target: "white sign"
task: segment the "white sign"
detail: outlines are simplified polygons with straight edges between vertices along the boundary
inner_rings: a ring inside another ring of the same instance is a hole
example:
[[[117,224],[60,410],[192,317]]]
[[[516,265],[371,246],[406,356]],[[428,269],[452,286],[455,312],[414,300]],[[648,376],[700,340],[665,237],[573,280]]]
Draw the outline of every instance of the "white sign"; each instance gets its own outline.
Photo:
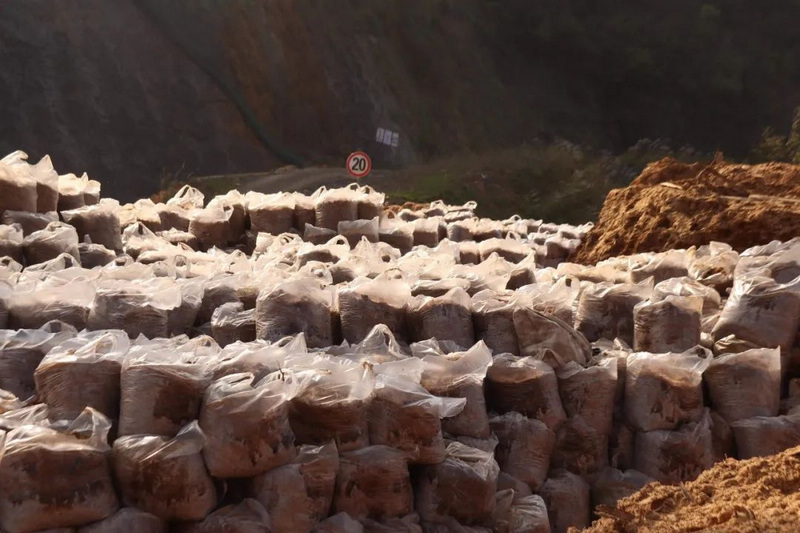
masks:
[[[375,139],[378,143],[382,144],[396,148],[399,146],[399,133],[383,128],[377,128]]]

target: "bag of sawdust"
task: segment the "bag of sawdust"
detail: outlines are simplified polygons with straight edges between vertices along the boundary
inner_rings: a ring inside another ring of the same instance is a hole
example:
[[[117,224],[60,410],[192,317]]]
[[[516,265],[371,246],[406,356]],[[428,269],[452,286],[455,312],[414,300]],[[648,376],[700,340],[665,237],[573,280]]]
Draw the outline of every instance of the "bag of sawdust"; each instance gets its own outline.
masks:
[[[81,281],[77,280],[63,285],[52,285],[42,284],[29,290],[23,290],[17,289],[8,299],[8,326],[14,328],[37,329],[49,321],[58,320],[68,324],[80,330],[86,328],[88,313],[95,293],[95,284],[89,281]]]
[[[200,244],[198,238],[187,231],[173,229],[158,232],[157,236],[167,242],[175,246],[179,246],[183,245],[197,252],[200,248]]]
[[[196,324],[203,324],[209,322],[217,308],[225,304],[239,302],[236,289],[237,282],[237,278],[233,275],[229,273],[219,273],[210,278],[203,286],[202,299],[197,313],[196,320]]]
[[[413,221],[413,230],[414,246],[426,246],[430,248],[434,248],[439,244],[440,238],[440,224],[441,220],[437,218],[426,218]]]
[[[688,275],[688,266],[690,258],[685,250],[669,250],[669,251],[658,253],[645,253],[633,255],[628,258],[630,276],[633,283],[638,283],[652,277],[655,284],[668,279],[682,277]]]
[[[385,194],[378,192],[368,185],[364,185],[359,191],[361,193],[358,202],[358,218],[367,220],[382,216],[381,215],[385,198]]]
[[[100,202],[101,188],[102,184],[98,181],[89,179],[85,185],[83,194],[84,200],[85,205],[89,206],[92,205],[96,205]]]
[[[581,477],[566,471],[554,471],[539,492],[547,507],[550,524],[553,533],[567,533],[570,527],[581,529],[587,527],[591,522],[590,486]]]
[[[212,335],[220,346],[224,347],[231,343],[239,341],[244,342],[250,342],[256,339],[255,309],[244,310],[244,304],[238,301],[224,304],[216,309],[213,314],[210,322],[212,331]]]
[[[175,533],[269,533],[273,532],[269,515],[265,508],[257,500],[248,498],[237,504],[227,505],[216,510],[200,522],[180,524],[172,528]]]
[[[676,430],[659,430],[637,433],[635,438],[634,453],[634,468],[646,475],[662,483],[673,484],[694,480],[700,473],[713,465],[714,456],[710,417],[706,411],[700,421],[685,424]]]
[[[740,339],[751,342],[761,347],[778,347],[788,352],[794,341],[800,322],[800,286],[796,283],[780,284],[769,278],[754,275],[747,277],[737,278],[734,282],[731,294],[712,332],[715,341],[732,334]]]
[[[21,264],[23,261],[23,245],[24,235],[22,227],[17,224],[12,225],[0,225],[0,257],[9,257]]]
[[[791,414],[783,416],[769,417],[759,416],[734,422],[730,425],[735,439],[738,459],[746,459],[763,456],[772,455],[796,446],[800,440],[800,414]]]
[[[479,242],[479,250],[482,261],[488,259],[491,255],[495,253],[510,262],[515,264],[519,263],[531,254],[531,248],[522,243],[521,238],[515,234],[511,234],[511,237],[501,238],[493,238]]]
[[[190,212],[189,232],[196,236],[202,249],[209,249],[214,247],[223,248],[227,245],[229,233],[229,222],[234,210],[227,206],[217,206],[203,209],[197,209]]]
[[[490,430],[483,384],[487,371],[492,362],[491,352],[484,343],[480,342],[465,352],[454,352],[444,355],[427,355],[422,358],[424,364],[421,385],[433,395],[452,398],[465,398],[466,402],[464,409],[459,414],[442,420],[442,428],[444,432],[457,436],[463,436],[484,439],[489,437]]]
[[[84,243],[80,243],[79,248],[80,264],[85,268],[103,267],[113,261],[117,256],[115,252],[100,244]]]
[[[360,219],[352,221],[343,221],[339,222],[337,230],[339,234],[346,238],[351,248],[355,248],[358,243],[364,238],[369,242],[375,243],[379,241],[378,222],[378,217],[367,220]]]
[[[63,212],[61,214],[65,222],[74,226],[81,240],[88,237],[92,243],[100,244],[112,250],[121,251],[123,247],[120,222],[118,217],[114,211],[103,205],[96,205]]]
[[[780,401],[781,377],[781,365],[780,350],[764,348],[748,350],[740,353],[731,353],[722,355],[713,359],[703,375],[708,387],[711,404],[715,410],[728,422],[755,417],[777,417]]]
[[[172,438],[148,434],[120,437],[113,443],[113,461],[116,481],[124,504],[138,508],[165,520],[201,520],[213,510],[217,503],[217,496],[215,486],[203,463],[202,451],[205,438],[196,421],[185,426]]]
[[[618,360],[614,357],[608,357],[600,360],[595,365],[584,368],[573,362],[566,365],[557,372],[559,393],[564,410],[569,417],[581,417],[586,424],[601,435],[607,435],[611,433],[618,382]]]
[[[247,208],[250,218],[251,228],[255,231],[278,235],[292,230],[294,222],[295,204],[295,199],[291,193],[264,194],[251,191],[246,194]]]
[[[103,519],[117,511],[118,505],[107,457],[109,448],[106,440],[110,424],[103,416],[88,408],[74,420],[64,421],[56,427],[33,423],[23,424],[5,434],[5,443],[0,436],[0,508],[0,527],[7,532],[30,532],[55,528],[79,526]]]
[[[648,299],[652,293],[653,283],[649,279],[637,284],[615,284],[608,282],[587,286],[581,293],[575,318],[575,328],[592,342],[602,338],[610,340],[621,338],[627,345],[633,345],[633,312],[635,305]]]
[[[513,355],[519,355],[519,346],[513,320],[515,301],[513,292],[496,292],[489,290],[479,292],[472,297],[472,312],[475,338],[486,343],[493,353],[498,354],[509,353]]]
[[[630,469],[624,471],[609,467],[605,467],[599,473],[591,487],[591,497],[592,507],[595,508],[599,505],[603,505],[614,508],[617,506],[617,502],[622,499],[630,496],[648,484],[656,480],[636,470]]]
[[[466,220],[452,221],[453,222],[448,221],[447,228],[447,238],[454,242],[458,242],[473,241],[473,236],[472,232],[474,225],[474,221],[470,219],[464,219]]]
[[[316,226],[333,230],[337,229],[339,222],[357,220],[359,217],[359,203],[361,194],[357,184],[352,184],[345,188],[318,191],[315,195]]]
[[[460,243],[459,244],[459,255],[458,262],[463,265],[476,265],[481,263],[478,243],[471,241],[465,241]]]
[[[197,278],[179,278],[174,281],[180,291],[181,299],[180,305],[168,314],[168,336],[174,336],[188,333],[194,325],[196,319],[203,300],[204,290],[203,286],[204,280]]]
[[[447,447],[445,460],[435,465],[429,465],[422,468],[415,480],[415,508],[424,522],[441,523],[453,519],[464,525],[487,525],[491,522],[495,509],[495,497],[499,467],[492,454],[452,441]]]
[[[362,523],[350,517],[348,513],[342,512],[329,517],[317,524],[311,533],[364,533],[365,529]]]
[[[317,523],[329,515],[333,499],[337,474],[339,470],[339,458],[335,444],[331,442],[319,447],[309,446],[299,447],[297,456],[291,464],[281,466],[253,479],[251,493],[267,510],[271,518],[274,531],[299,532],[312,531]]]
[[[608,464],[608,435],[598,432],[584,421],[582,417],[577,416],[569,418],[557,428],[555,447],[551,459],[551,467],[557,469],[564,469],[581,476],[587,477],[595,473]]]
[[[58,199],[57,210],[60,212],[79,208],[85,206],[85,202],[84,193],[89,181],[88,175],[85,172],[79,179],[75,174],[69,173],[58,177]]]
[[[44,229],[28,235],[23,242],[23,250],[26,263],[30,265],[41,263],[54,258],[63,253],[71,254],[78,262],[80,258],[78,246],[79,242],[77,231],[72,226],[59,222],[52,222]]]
[[[337,307],[340,315],[342,336],[347,342],[356,343],[361,342],[376,324],[386,324],[396,337],[405,338],[406,332],[406,310],[408,302],[411,298],[410,286],[403,279],[389,279],[383,276],[373,279],[360,277],[347,285],[339,288],[336,294]]]
[[[245,235],[245,232],[248,228],[248,214],[246,197],[236,190],[232,190],[224,195],[217,196],[209,202],[208,207],[213,208],[217,207],[231,211],[228,221],[228,243],[232,245],[241,242]]]
[[[700,421],[704,411],[702,375],[710,363],[709,353],[701,352],[705,357],[700,357],[693,351],[682,353],[653,354],[641,352],[631,354],[627,359],[625,378],[625,411],[627,422],[638,431],[668,430],[677,428],[679,424]]]
[[[409,472],[403,452],[387,446],[374,445],[358,450],[342,453],[339,460],[339,471],[337,475],[333,503],[333,513],[345,512],[357,519],[369,518],[378,519],[403,517],[413,511],[413,496]]]
[[[390,518],[379,520],[368,519],[363,519],[359,522],[363,527],[364,533],[423,533],[423,529],[419,523],[419,516],[416,512],[400,518]],[[342,533],[351,533],[351,530],[342,530]],[[356,528],[352,531],[359,531]]]
[[[299,192],[293,192],[292,195],[294,200],[293,227],[301,232],[302,232],[306,225],[314,226],[316,222],[315,199],[313,196],[308,196]]]
[[[506,512],[496,520],[493,526],[492,531],[499,533],[550,533],[551,529],[546,504],[540,495],[529,495],[521,498],[517,498],[515,493],[512,503]]]
[[[371,444],[390,446],[402,452],[405,460],[411,464],[434,464],[443,460],[445,455],[445,446],[441,426],[441,419],[454,416],[463,410],[467,400],[452,398],[441,398],[432,395],[407,375],[395,375],[379,374],[376,378],[374,396],[369,409],[369,440]]]
[[[310,278],[284,282],[262,291],[257,300],[255,314],[257,338],[273,342],[287,336],[303,333],[309,347],[318,348],[334,345],[334,318],[332,314],[333,295],[331,290]]]
[[[45,155],[38,163],[34,164],[25,163],[30,176],[36,183],[36,199],[37,211],[41,213],[56,211],[58,204],[58,183],[59,177],[53,166],[49,155]],[[24,152],[17,152],[19,155],[24,154]],[[23,158],[27,160],[27,155]]]
[[[641,302],[634,307],[634,350],[655,353],[682,352],[690,349],[700,344],[702,308],[703,302],[700,297],[692,296],[670,296],[655,302],[649,301]]]
[[[470,282],[470,287],[468,293],[472,296],[483,290],[491,290],[497,292],[504,290],[510,278],[511,268],[511,264],[504,259],[494,253],[492,256],[476,265],[455,264],[451,275],[456,278],[465,279]],[[462,242],[459,249],[463,244]]]
[[[136,281],[116,280],[104,280],[99,283],[88,317],[88,327],[95,330],[106,329],[123,329],[133,338],[141,334],[149,338],[167,337],[169,332],[168,322],[170,313],[182,304],[182,295],[179,287],[171,278],[154,278],[147,280]]]
[[[162,231],[166,231],[175,230],[185,232],[189,231],[190,216],[188,210],[176,205],[161,204],[157,204],[155,209],[159,217],[160,225]]]
[[[337,231],[318,227],[308,224],[305,225],[303,235],[303,239],[306,241],[316,245],[323,245],[325,244],[338,235]]]
[[[501,354],[494,357],[486,377],[486,401],[489,409],[502,414],[515,411],[531,418],[539,419],[553,430],[566,419],[566,417],[559,394],[557,377],[552,367],[544,362],[530,357],[517,358],[509,354]]]
[[[655,285],[651,301],[656,302],[662,301],[669,296],[692,297],[698,297],[702,298],[702,313],[704,317],[709,316],[719,311],[721,302],[721,298],[720,293],[712,287],[707,286],[689,277],[683,277],[681,278],[675,278],[663,281]]]
[[[229,478],[252,477],[292,461],[296,454],[294,435],[289,423],[289,403],[292,393],[291,386],[278,375],[271,376],[260,382],[254,384],[254,376],[250,374],[234,374],[220,378],[212,383],[206,391],[200,411],[199,424],[206,437],[203,455],[210,474],[217,478]]]
[[[175,206],[186,210],[199,209],[203,208],[205,200],[204,194],[199,190],[189,185],[183,185],[176,193],[173,197],[166,201],[166,205],[171,206]]]
[[[456,288],[466,291],[470,288],[470,284],[467,280],[451,278],[439,279],[432,280],[422,279],[418,280],[411,285],[411,292],[412,296],[425,296],[434,298],[443,296],[450,291]]]
[[[435,338],[439,340],[449,340],[464,348],[471,347],[475,341],[472,318],[470,297],[463,289],[454,288],[442,296],[433,298],[425,296],[415,297],[409,301],[407,313],[408,332],[410,340],[419,341]]]
[[[688,269],[689,277],[704,285],[722,292],[731,287],[734,277],[734,273],[740,256],[730,245],[713,241],[708,245],[699,247],[690,261]]]
[[[735,441],[732,429],[725,419],[716,412],[712,410],[710,413],[713,450],[713,457],[714,463],[722,461],[729,457],[736,457],[735,448]]]
[[[30,235],[33,232],[45,229],[49,223],[58,221],[58,213],[55,211],[44,213],[34,213],[23,211],[4,211],[2,217],[2,223],[8,225],[19,224],[22,228],[24,236]]]
[[[62,328],[58,323],[53,322],[45,325],[40,329],[0,330],[0,389],[8,391],[21,400],[26,400],[34,395],[36,391],[34,373],[37,367],[48,352],[63,342],[75,336],[75,329],[66,327]]]
[[[490,418],[490,425],[499,442],[495,455],[501,471],[506,473],[523,482],[533,490],[538,490],[546,479],[555,442],[555,434],[544,423],[539,420],[528,418],[516,412],[508,413]]]
[[[306,369],[294,374],[297,382],[302,384],[290,404],[290,422],[298,443],[321,445],[333,439],[339,452],[350,451],[368,446],[369,442],[368,416],[375,386],[375,377],[371,367],[342,359],[335,360],[309,355],[287,360],[287,366]]]
[[[308,243],[298,249],[296,256],[300,267],[310,262],[314,261],[334,264],[350,255],[350,248],[349,244],[345,238],[337,235],[324,244],[316,245],[312,243]]]
[[[394,212],[389,211],[382,215],[379,221],[379,226],[378,230],[380,242],[384,242],[398,249],[403,254],[407,253],[414,247],[414,233],[413,235],[414,226],[407,222],[401,220],[396,216]]]
[[[516,305],[513,316],[515,330],[519,345],[519,354],[540,360],[557,369],[571,362],[575,362],[581,365],[586,365],[591,357],[591,346],[585,337],[565,322],[555,316],[546,314],[528,306]]]
[[[17,211],[37,212],[37,184],[35,179],[30,175],[29,166],[26,160],[28,155],[23,152],[17,151],[3,158],[0,162],[0,211],[12,210]]]
[[[84,331],[76,337],[68,339],[52,349],[43,359],[34,373],[38,400],[48,406],[49,416],[52,420],[75,419],[86,407],[90,407],[101,413],[115,423],[119,416],[120,394],[120,375],[122,362],[130,347],[130,342],[127,335],[123,330],[93,332]]]
[[[147,434],[171,437],[177,434],[185,425],[198,417],[204,393],[209,383],[206,365],[192,361],[193,355],[177,352],[165,341],[158,344],[135,346],[131,349],[122,366],[120,387],[121,395],[119,435],[136,435]]]
[[[531,253],[529,255],[514,266],[510,273],[510,277],[505,289],[509,290],[516,290],[536,283],[536,277],[535,273],[536,269],[535,259],[535,255]]]
[[[151,514],[132,507],[123,507],[113,515],[103,520],[81,527],[76,531],[79,533],[169,533],[169,527],[167,522]]]

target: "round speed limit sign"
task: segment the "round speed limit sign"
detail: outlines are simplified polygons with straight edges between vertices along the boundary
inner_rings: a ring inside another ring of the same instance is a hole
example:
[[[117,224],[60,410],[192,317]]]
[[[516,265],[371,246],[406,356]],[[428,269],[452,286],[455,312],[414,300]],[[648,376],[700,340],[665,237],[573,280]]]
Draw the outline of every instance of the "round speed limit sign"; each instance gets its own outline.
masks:
[[[357,151],[350,154],[347,159],[346,164],[347,169],[351,176],[357,179],[364,178],[370,173],[372,164],[370,157],[364,151]]]

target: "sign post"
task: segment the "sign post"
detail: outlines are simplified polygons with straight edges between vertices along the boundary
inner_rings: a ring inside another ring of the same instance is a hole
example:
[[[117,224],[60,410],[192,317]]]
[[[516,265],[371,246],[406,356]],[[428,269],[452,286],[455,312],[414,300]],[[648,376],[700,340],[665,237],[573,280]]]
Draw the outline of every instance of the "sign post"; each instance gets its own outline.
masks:
[[[356,151],[349,155],[346,161],[346,166],[349,173],[352,176],[357,180],[365,177],[370,173],[372,165],[371,158],[364,151]]]

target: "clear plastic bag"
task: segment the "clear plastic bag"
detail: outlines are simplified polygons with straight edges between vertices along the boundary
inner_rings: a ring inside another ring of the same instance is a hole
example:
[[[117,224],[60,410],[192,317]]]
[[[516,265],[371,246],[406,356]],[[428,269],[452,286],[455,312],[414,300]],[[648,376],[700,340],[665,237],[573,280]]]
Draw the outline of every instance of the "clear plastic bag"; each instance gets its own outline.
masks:
[[[754,417],[733,422],[731,426],[734,435],[737,451],[737,456],[740,460],[776,454],[790,448],[795,447],[800,440],[800,413],[774,417]]]
[[[31,174],[27,158],[27,154],[21,151],[16,151],[3,158],[0,162],[0,212],[9,210],[33,212],[37,212],[37,183]]]
[[[515,264],[519,263],[532,254],[531,248],[525,245],[519,236],[512,233],[513,238],[494,238],[483,241],[479,243],[479,250],[482,260],[488,259],[491,255],[495,253],[510,262]]]
[[[440,238],[440,223],[444,222],[437,218],[424,218],[422,219],[418,219],[413,222],[413,228],[414,246],[426,246],[430,248],[434,248],[439,244]]]
[[[708,387],[711,404],[716,411],[728,422],[759,416],[766,417],[777,416],[780,402],[781,380],[781,364],[780,349],[750,349],[740,353],[731,353],[722,355],[713,359],[703,375]]]
[[[248,219],[247,202],[246,197],[236,190],[231,190],[227,194],[214,197],[209,203],[207,207],[214,208],[221,208],[224,210],[230,210],[230,216],[228,220],[228,243],[233,244],[240,243],[245,236],[245,232],[248,226]]]
[[[58,212],[54,211],[43,213],[33,213],[25,211],[14,211],[6,210],[2,216],[2,223],[8,225],[18,224],[23,228],[24,237],[34,232],[45,229],[49,223],[59,221]]]
[[[52,222],[44,229],[28,235],[23,242],[23,250],[26,262],[30,265],[44,262],[57,257],[62,253],[66,253],[74,257],[77,262],[81,261],[78,247],[79,241],[77,231],[70,225],[59,222]]]
[[[176,193],[173,197],[166,201],[166,205],[171,206],[175,206],[186,210],[199,209],[203,207],[205,199],[204,194],[199,190],[189,185],[183,185]]]
[[[271,376],[260,382],[254,384],[254,376],[250,374],[234,374],[220,378],[210,385],[205,394],[200,412],[199,423],[207,439],[203,451],[205,462],[212,476],[219,478],[253,477],[274,468],[291,462],[295,456],[294,435],[289,423],[289,403],[293,393],[293,387],[285,382],[280,375]]]
[[[167,522],[149,513],[130,507],[123,507],[113,515],[103,520],[81,527],[76,531],[79,533],[169,533],[169,528]]]
[[[24,262],[23,255],[23,242],[24,236],[22,227],[16,223],[15,225],[0,225],[0,257],[4,256],[9,257],[20,263]]]
[[[564,366],[557,372],[558,386],[563,407],[568,417],[580,416],[586,424],[595,430],[598,434],[609,435],[612,430],[612,425],[618,381],[618,359],[613,356],[599,360],[595,365],[584,368],[574,362]]]
[[[106,248],[105,246],[99,244],[85,243],[80,243],[79,246],[80,264],[85,268],[101,267],[106,265],[115,260],[117,256],[115,252]]]
[[[498,518],[493,527],[493,531],[500,533],[514,533],[518,532],[533,533],[551,533],[551,529],[548,514],[547,508],[541,496],[537,495],[527,495],[518,499],[516,493],[509,509],[502,518]]]
[[[591,476],[608,464],[608,436],[597,431],[579,416],[569,418],[558,426],[557,430],[555,447],[551,458],[551,468],[558,469],[564,469],[581,476],[586,477]]]
[[[94,282],[83,280],[75,280],[66,284],[39,284],[26,290],[18,288],[9,298],[9,326],[15,328],[25,328],[34,329],[42,326],[49,321],[58,320],[66,323],[80,330],[86,327],[89,309],[93,300],[96,288]]]
[[[200,522],[180,525],[172,531],[179,533],[272,533],[271,522],[268,512],[257,500],[248,498],[237,504],[233,504],[222,507],[213,512]]]
[[[160,204],[156,204],[156,211],[159,217],[161,230],[165,231],[176,230],[174,231],[188,232],[190,220],[189,215],[189,211],[176,205]]]
[[[196,236],[202,248],[205,249],[216,247],[224,248],[227,244],[230,231],[229,226],[229,222],[233,213],[233,208],[226,206],[218,206],[199,209],[190,212],[189,232]]]
[[[407,253],[414,247],[414,226],[407,222],[400,220],[393,212],[388,211],[380,218],[378,231],[379,235],[379,241],[384,242],[398,249],[403,254]]]
[[[343,338],[351,343],[357,343],[364,339],[376,324],[385,324],[397,337],[405,338],[406,328],[406,307],[411,297],[410,286],[403,279],[389,279],[380,277],[373,280],[366,278],[358,278],[346,286],[339,288],[336,295],[337,307],[339,311]]]
[[[651,301],[656,302],[664,300],[667,296],[693,296],[703,298],[702,310],[703,316],[708,316],[719,311],[721,302],[721,297],[719,292],[712,287],[707,286],[689,277],[684,277],[680,278],[674,278],[660,282],[654,288]]]
[[[703,246],[697,249],[689,264],[688,273],[689,277],[704,285],[715,289],[721,292],[728,288],[732,285],[735,270],[739,260],[739,255],[730,245],[712,241],[709,245]]]
[[[85,206],[85,198],[84,194],[90,180],[85,172],[79,179],[75,174],[69,173],[67,174],[58,176],[58,201],[57,210],[60,212],[79,208]]]
[[[646,485],[656,480],[636,470],[630,469],[623,471],[610,467],[606,467],[601,470],[591,487],[591,494],[592,506],[604,505],[613,508],[617,506],[618,501],[631,495],[638,491]]]
[[[359,205],[361,193],[357,184],[352,184],[345,188],[326,190],[322,190],[315,194],[316,226],[333,230],[337,230],[339,222],[357,220],[359,217]]]
[[[224,347],[231,343],[239,341],[244,342],[250,342],[256,339],[255,309],[244,310],[244,303],[238,302],[226,303],[217,308],[212,315],[211,322],[212,335],[220,346]]]
[[[519,346],[513,320],[515,304],[514,294],[510,292],[496,292],[489,290],[479,292],[472,297],[472,304],[474,331],[476,339],[485,342],[494,354],[509,353],[513,355],[519,355]]]
[[[581,529],[589,526],[591,518],[590,487],[581,477],[566,471],[554,471],[539,492],[547,507],[550,525],[553,533],[566,533],[572,527]]]
[[[501,471],[506,473],[521,481],[533,490],[539,490],[546,479],[555,442],[555,434],[542,421],[528,418],[516,412],[509,412],[490,419],[490,425],[499,442],[495,454]]]
[[[528,356],[543,361],[556,369],[560,368],[570,362],[575,362],[581,365],[586,365],[591,357],[591,347],[585,337],[565,322],[555,316],[546,314],[526,306],[516,306],[513,316],[515,329],[519,345],[519,352],[521,356]]]
[[[217,505],[217,496],[213,481],[206,471],[201,452],[204,445],[204,436],[196,421],[183,427],[174,438],[151,435],[137,435],[118,438],[113,445],[113,461],[116,478],[123,502],[128,506],[136,507],[165,520],[202,520]]]
[[[636,305],[633,312],[634,324],[634,350],[639,351],[645,351],[654,353],[681,352],[688,350],[700,344],[701,332],[701,321],[703,301],[699,296],[676,296],[670,295],[657,302],[645,301]]]
[[[409,336],[410,340],[419,341],[435,338],[439,340],[449,340],[464,348],[471,347],[475,342],[471,310],[471,303],[469,295],[463,289],[454,288],[442,296],[434,298],[423,296],[414,298],[410,301],[407,313]]]
[[[63,212],[61,214],[65,222],[75,227],[80,239],[89,238],[91,243],[100,244],[111,250],[119,251],[123,249],[121,234],[121,228],[119,218],[113,210],[103,205],[96,205]]]
[[[303,333],[309,347],[328,347],[335,343],[332,311],[333,297],[332,290],[311,278],[288,281],[275,285],[271,290],[267,289],[263,290],[257,300],[255,312],[257,338],[274,342],[284,337]]]
[[[316,245],[323,245],[338,235],[337,231],[324,228],[320,228],[309,224],[304,225],[304,231],[303,236],[304,240]]]
[[[688,275],[688,267],[690,256],[685,250],[669,250],[669,251],[658,253],[646,253],[634,255],[628,258],[630,275],[632,283],[638,283],[652,277],[655,283],[674,278],[682,277]]]
[[[92,329],[124,329],[132,338],[142,334],[149,338],[167,337],[169,332],[169,314],[181,306],[182,300],[181,290],[174,280],[169,278],[154,278],[147,280],[136,281],[116,280],[104,280],[99,283],[88,317],[88,326]]]
[[[352,249],[359,243],[365,238],[368,242],[374,243],[379,241],[378,217],[372,219],[366,220],[342,221],[338,223],[337,231],[341,235],[346,238]]]
[[[556,374],[552,367],[544,362],[530,357],[518,358],[505,353],[494,357],[492,364],[489,368],[486,380],[486,398],[489,409],[502,414],[515,411],[529,417],[541,420],[550,428],[554,429],[566,419],[559,393]]]
[[[293,337],[286,337],[275,343],[270,343],[263,341],[248,343],[237,342],[223,348],[213,362],[212,371],[214,379],[238,373],[250,373],[254,375],[256,381],[259,381],[268,375],[285,367],[285,359],[290,354],[295,357],[300,356],[307,353],[304,335],[300,334]]]
[[[594,341],[604,338],[610,340],[620,338],[629,345],[633,344],[634,325],[633,320],[633,310],[635,305],[649,298],[652,292],[653,284],[652,280],[648,279],[638,284],[615,284],[608,282],[601,283],[585,288],[581,294],[575,320],[575,328],[590,341]]]
[[[291,193],[280,193],[268,195],[250,191],[245,196],[252,229],[257,232],[262,232],[277,235],[291,231],[294,223],[295,207],[296,200]]]

